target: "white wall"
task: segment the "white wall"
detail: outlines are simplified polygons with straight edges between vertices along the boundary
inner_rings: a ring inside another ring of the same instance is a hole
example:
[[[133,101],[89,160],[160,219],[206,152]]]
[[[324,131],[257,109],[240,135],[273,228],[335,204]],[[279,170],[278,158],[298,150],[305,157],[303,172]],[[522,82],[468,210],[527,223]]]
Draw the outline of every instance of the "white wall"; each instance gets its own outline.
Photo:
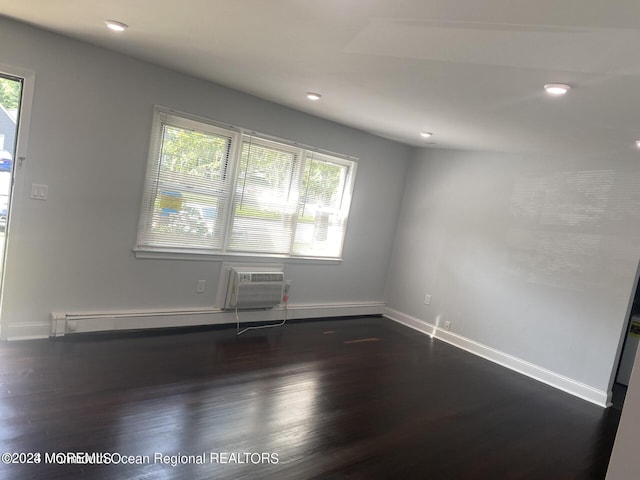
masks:
[[[599,391],[608,392],[634,285],[640,251],[640,172],[637,152],[631,150],[611,153],[607,158],[576,159],[519,157],[512,155],[426,149],[418,152],[410,165],[389,278],[387,306],[417,321],[442,326],[450,320],[452,332],[459,337],[493,349],[543,369]],[[432,294],[431,305],[424,305],[425,293]]]
[[[410,149],[411,148],[218,86],[0,17],[0,64],[11,65],[35,72],[35,87],[29,137],[28,159],[18,173],[25,186],[12,226],[2,309],[2,336],[47,335],[51,312],[119,311],[147,309],[211,307],[214,301],[221,262],[135,259],[133,253],[154,103],[359,158],[358,172],[342,264],[310,264],[302,261],[286,262],[286,270],[293,281],[291,303],[309,304],[384,301],[384,285]],[[47,184],[49,197],[45,202],[28,199],[31,183]],[[207,279],[207,294],[196,294],[196,281]]]

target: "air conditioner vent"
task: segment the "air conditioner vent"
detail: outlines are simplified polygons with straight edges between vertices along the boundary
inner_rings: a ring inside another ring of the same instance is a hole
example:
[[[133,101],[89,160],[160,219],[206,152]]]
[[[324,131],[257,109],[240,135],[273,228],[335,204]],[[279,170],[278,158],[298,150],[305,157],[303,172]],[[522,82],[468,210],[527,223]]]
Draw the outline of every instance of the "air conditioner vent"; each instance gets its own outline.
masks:
[[[224,309],[246,309],[271,308],[281,303],[285,281],[285,276],[283,272],[258,272],[242,271],[235,269],[231,269],[230,272]]]

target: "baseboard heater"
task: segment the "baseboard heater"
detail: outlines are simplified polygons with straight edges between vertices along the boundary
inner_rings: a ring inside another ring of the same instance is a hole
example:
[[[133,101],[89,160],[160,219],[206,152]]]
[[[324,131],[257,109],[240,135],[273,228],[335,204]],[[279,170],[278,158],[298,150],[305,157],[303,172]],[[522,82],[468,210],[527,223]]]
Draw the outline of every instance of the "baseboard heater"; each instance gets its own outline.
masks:
[[[234,309],[212,308],[184,309],[86,312],[52,312],[50,323],[43,324],[37,335],[29,334],[15,334],[12,339],[57,337],[70,334],[182,327],[210,325],[229,325],[237,322]],[[305,320],[310,319],[376,315],[382,315],[386,306],[381,302],[370,302],[367,303],[317,304],[298,304],[288,307],[288,319]],[[242,314],[242,322],[255,322],[278,321],[282,319],[284,307],[280,305],[273,308],[244,310]]]
[[[256,309],[262,309],[273,308],[281,303],[285,286],[285,274],[281,271],[247,271],[233,268],[229,272],[229,277],[224,307],[225,310]]]
[[[205,325],[219,323],[212,320],[224,311],[219,308],[196,308],[192,309],[184,309],[160,310],[80,313],[72,313],[52,312],[51,321],[50,337],[62,336],[66,334],[121,330],[133,330],[153,328],[167,328]]]

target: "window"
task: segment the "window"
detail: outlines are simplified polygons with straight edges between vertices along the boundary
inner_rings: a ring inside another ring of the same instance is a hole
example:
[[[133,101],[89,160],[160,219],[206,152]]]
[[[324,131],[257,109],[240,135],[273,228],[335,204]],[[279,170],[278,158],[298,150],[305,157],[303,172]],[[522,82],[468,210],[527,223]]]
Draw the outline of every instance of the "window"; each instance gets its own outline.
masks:
[[[338,259],[341,255],[356,167],[354,161],[230,127],[223,128],[213,123],[178,114],[162,108],[156,108],[136,251],[145,252],[189,253],[323,258]]]

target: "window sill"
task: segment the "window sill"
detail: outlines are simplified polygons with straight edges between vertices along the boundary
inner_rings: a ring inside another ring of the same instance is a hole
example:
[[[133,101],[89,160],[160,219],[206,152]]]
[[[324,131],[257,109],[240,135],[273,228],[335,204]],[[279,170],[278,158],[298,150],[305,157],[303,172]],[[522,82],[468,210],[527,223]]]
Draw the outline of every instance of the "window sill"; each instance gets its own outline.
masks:
[[[204,252],[196,250],[150,249],[146,249],[134,248],[133,251],[136,259],[153,259],[172,260],[195,261],[210,261],[214,262],[237,261],[240,259],[245,259],[249,262],[254,262],[269,261],[275,259],[286,261],[286,263],[301,263],[338,264],[342,263],[342,258],[308,257],[292,257],[284,255],[255,254],[239,253],[222,253]]]

